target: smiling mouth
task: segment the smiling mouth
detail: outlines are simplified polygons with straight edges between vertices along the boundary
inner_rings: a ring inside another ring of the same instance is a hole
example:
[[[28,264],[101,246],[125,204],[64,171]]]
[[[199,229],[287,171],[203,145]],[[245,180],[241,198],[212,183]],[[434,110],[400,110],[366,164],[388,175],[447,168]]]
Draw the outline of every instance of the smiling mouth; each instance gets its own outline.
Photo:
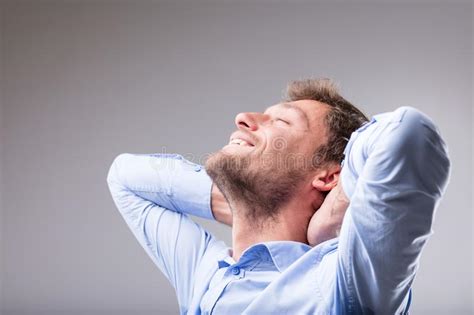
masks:
[[[232,145],[247,146],[251,147],[255,146],[242,139],[238,138],[235,138],[233,139],[228,143]]]

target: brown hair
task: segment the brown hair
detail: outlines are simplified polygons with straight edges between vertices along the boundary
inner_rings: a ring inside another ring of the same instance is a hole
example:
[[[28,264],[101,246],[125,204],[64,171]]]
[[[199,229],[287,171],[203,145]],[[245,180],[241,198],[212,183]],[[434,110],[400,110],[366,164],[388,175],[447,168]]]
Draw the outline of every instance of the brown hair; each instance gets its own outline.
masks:
[[[344,150],[350,137],[351,133],[368,121],[368,118],[356,107],[342,97],[339,93],[337,85],[331,79],[307,79],[303,80],[293,81],[288,84],[287,91],[287,101],[310,100],[317,101],[328,105],[332,108],[325,117],[325,122],[328,128],[328,136],[327,143],[318,147],[314,155],[314,165],[319,166],[325,163],[332,162],[340,163],[344,157]]]

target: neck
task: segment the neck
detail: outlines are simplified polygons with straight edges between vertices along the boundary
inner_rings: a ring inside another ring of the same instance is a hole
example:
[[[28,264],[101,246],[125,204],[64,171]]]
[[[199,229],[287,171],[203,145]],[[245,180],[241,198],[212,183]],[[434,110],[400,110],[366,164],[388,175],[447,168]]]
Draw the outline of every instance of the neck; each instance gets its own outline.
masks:
[[[238,261],[245,250],[253,245],[261,242],[276,241],[292,241],[304,243],[308,244],[307,237],[307,230],[309,222],[313,213],[311,205],[304,205],[299,201],[296,200],[279,210],[279,216],[275,219],[263,219],[258,225],[254,222],[249,222],[249,218],[245,216],[246,212],[245,205],[231,205],[234,213],[232,227],[233,257],[235,261]]]

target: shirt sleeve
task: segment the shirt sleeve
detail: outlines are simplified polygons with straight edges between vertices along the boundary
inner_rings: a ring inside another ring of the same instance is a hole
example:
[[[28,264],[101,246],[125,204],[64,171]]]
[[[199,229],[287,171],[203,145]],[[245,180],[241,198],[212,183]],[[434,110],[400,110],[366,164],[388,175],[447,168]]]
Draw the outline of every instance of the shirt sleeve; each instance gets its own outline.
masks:
[[[212,218],[210,206],[210,194],[212,182],[202,167],[184,160],[180,155],[158,154],[121,154],[113,162],[108,173],[107,180],[111,194],[116,205],[123,218],[138,241],[153,261],[164,274],[175,288],[181,312],[185,313],[192,296],[193,285],[196,271],[206,251],[218,243],[214,236],[189,218],[188,214],[196,215],[207,218]]]
[[[339,253],[337,275],[337,289],[340,294],[342,314],[402,314],[409,303],[409,291],[419,264],[420,254],[432,232],[434,213],[447,184],[450,167],[446,146],[433,122],[424,114],[414,108],[402,107],[393,112],[375,116],[372,121],[353,133],[346,149],[346,156],[341,173],[342,186],[351,203],[344,218],[339,239]]]

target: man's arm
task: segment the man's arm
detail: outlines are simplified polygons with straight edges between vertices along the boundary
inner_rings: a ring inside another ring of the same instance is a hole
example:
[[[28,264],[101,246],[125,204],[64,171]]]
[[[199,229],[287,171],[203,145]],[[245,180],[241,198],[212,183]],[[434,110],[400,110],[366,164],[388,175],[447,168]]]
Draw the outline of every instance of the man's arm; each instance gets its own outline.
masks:
[[[150,154],[121,154],[113,162],[107,177],[109,188],[115,203],[125,221],[139,242],[153,261],[161,270],[169,280],[176,290],[181,313],[185,313],[191,299],[194,280],[196,270],[205,255],[211,255],[225,248],[225,244],[216,240],[212,235],[190,219],[187,214],[195,215],[211,219],[212,215],[210,207],[210,194],[212,183],[202,167],[187,161],[178,155]]]
[[[342,313],[350,311],[379,314],[401,314],[406,307],[407,296],[419,264],[420,254],[432,231],[434,211],[446,187],[450,168],[446,146],[433,123],[427,116],[412,108],[402,107],[391,113],[378,115],[367,125],[361,128],[352,135],[346,151],[346,158],[341,174],[341,182],[343,191],[350,201],[342,226],[339,242],[339,253],[336,285]]]
[[[216,221],[227,225],[232,227],[232,213],[229,205],[222,193],[214,183],[211,191],[211,207],[213,215]]]

